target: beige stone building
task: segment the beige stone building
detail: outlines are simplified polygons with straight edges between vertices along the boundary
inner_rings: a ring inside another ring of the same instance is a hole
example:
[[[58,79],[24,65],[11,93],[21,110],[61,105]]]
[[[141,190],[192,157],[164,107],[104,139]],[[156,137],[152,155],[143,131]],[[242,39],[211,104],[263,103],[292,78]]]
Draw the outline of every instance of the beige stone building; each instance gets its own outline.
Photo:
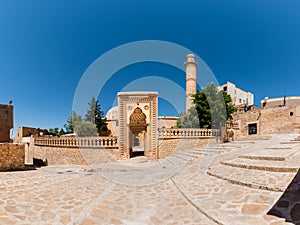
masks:
[[[48,134],[48,130],[47,129],[43,129],[30,127],[19,127],[16,134],[16,138],[15,138],[14,142],[18,143],[22,143],[23,138],[30,137],[32,135],[46,135]]]
[[[6,142],[10,142],[10,131],[13,127],[13,106],[0,104],[0,143]]]
[[[270,99],[267,97],[263,100],[260,101],[261,105],[261,108],[269,108],[291,106],[295,106],[300,105],[300,96],[292,96],[288,97],[284,96],[285,97],[274,98]]]
[[[299,133],[300,125],[300,97],[285,97],[281,98],[262,100],[262,106],[260,109],[259,107],[241,108],[233,115],[234,123],[234,127],[236,136],[261,135],[271,134],[290,133]]]

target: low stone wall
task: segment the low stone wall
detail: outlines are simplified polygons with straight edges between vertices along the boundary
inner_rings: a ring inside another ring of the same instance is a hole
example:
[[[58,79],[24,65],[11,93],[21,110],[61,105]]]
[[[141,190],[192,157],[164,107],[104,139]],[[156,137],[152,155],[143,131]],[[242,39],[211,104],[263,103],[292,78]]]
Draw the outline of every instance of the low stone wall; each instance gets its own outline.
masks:
[[[73,165],[71,164],[80,165],[86,165],[95,164],[112,161],[117,160],[118,147],[112,148],[88,148],[64,147],[60,147],[38,146],[34,146],[33,153],[33,158],[41,160],[48,165]]]
[[[0,144],[0,171],[20,170],[24,169],[25,165],[25,147],[24,145],[16,144]]]
[[[120,151],[117,137],[76,138],[72,137],[67,138],[47,137],[34,137],[29,141],[28,155],[33,157],[35,159],[43,162],[47,165],[67,165],[74,164],[79,165],[96,164],[118,160],[120,159]],[[198,129],[159,129],[158,152],[158,158],[162,158],[177,152],[184,151],[188,149],[198,148],[208,144],[208,142],[213,142],[215,143],[220,134],[220,130]]]
[[[208,137],[206,138],[171,138],[159,139],[159,149],[158,154],[159,158],[163,158],[175,153],[175,152],[179,152],[195,148],[198,148],[203,147],[209,144],[216,143],[217,139],[212,137]]]

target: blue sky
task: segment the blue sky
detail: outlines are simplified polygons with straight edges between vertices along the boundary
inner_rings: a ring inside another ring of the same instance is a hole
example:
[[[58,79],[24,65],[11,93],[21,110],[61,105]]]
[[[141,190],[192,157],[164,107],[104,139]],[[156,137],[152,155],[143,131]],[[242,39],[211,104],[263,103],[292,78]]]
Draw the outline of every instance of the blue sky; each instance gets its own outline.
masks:
[[[262,98],[300,95],[299,87],[300,55],[300,2],[295,0],[280,1],[276,0],[263,1],[259,0],[243,1],[234,0],[220,1],[215,0],[173,1],[120,1],[77,1],[1,0],[0,5],[0,103],[7,103],[11,99],[15,108],[15,129],[19,126],[31,126],[43,128],[62,127],[71,113],[74,94],[81,77],[90,65],[100,56],[111,49],[126,43],[143,40],[161,40],[175,43],[190,49],[202,58],[214,73],[219,83],[234,82],[241,88],[254,93],[257,105]],[[116,93],[133,80],[145,76],[161,76],[173,81],[184,88],[185,74],[173,67],[159,63],[146,62],[134,64],[120,70],[106,83],[99,97],[103,110],[107,111],[112,105]],[[160,115],[173,115],[177,112],[167,101],[160,100]],[[151,85],[155,91],[155,82]],[[183,54],[182,63],[186,59]]]

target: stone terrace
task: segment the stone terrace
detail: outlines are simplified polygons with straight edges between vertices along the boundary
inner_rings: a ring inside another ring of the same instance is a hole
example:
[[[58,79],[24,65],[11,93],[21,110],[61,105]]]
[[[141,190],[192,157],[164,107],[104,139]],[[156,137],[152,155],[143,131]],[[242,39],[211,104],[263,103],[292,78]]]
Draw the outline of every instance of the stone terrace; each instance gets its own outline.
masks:
[[[0,224],[120,224],[198,224],[260,224],[291,224],[280,218],[272,215],[286,216],[288,221],[298,223],[299,214],[297,198],[289,198],[289,194],[282,193],[288,190],[298,191],[300,185],[295,181],[287,188],[295,176],[299,167],[300,153],[300,144],[296,142],[291,142],[296,135],[272,135],[272,139],[259,140],[255,139],[239,141],[232,143],[206,146],[176,153],[163,159],[152,161],[148,161],[142,157],[120,162],[111,162],[102,164],[86,166],[54,166],[44,167],[29,171],[0,173],[1,184],[0,201]],[[276,204],[282,196],[286,207],[281,204]]]

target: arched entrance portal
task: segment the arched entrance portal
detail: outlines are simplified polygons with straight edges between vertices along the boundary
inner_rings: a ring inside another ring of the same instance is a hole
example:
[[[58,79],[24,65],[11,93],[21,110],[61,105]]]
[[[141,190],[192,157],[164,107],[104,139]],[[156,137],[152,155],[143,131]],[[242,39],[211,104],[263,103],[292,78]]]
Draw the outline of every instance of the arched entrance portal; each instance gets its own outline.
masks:
[[[158,92],[119,92],[118,95],[119,126],[119,135],[118,139],[119,143],[119,159],[130,159],[132,151],[140,150],[147,159],[158,159],[158,134],[157,129],[158,125],[157,121],[158,115]]]
[[[130,146],[130,157],[140,156],[144,156],[144,154],[146,143],[146,135],[147,129],[146,116],[143,112],[141,108],[137,107],[130,116],[130,121],[129,125],[130,129],[131,132],[129,138],[131,139],[129,140]]]

